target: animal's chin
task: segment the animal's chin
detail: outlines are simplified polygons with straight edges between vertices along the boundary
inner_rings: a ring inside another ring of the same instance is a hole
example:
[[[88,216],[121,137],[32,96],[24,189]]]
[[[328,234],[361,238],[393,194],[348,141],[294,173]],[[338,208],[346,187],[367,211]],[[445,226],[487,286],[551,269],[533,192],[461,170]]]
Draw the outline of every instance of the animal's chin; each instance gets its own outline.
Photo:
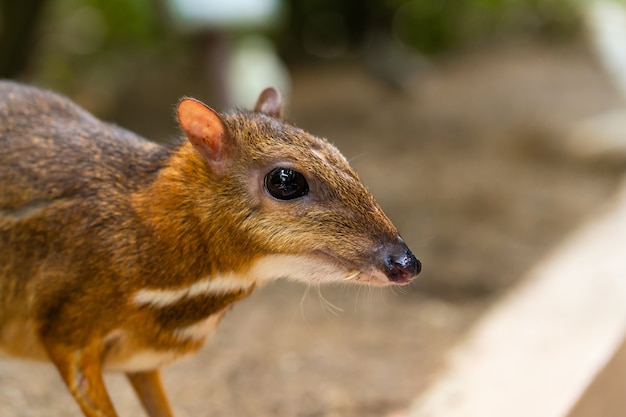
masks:
[[[308,255],[291,255],[285,254],[269,255],[257,260],[246,274],[255,281],[261,283],[277,279],[284,278],[309,284],[336,283],[355,283],[381,287],[391,285],[404,285],[409,283],[411,279],[403,281],[391,281],[384,272],[372,266],[359,268],[349,261],[321,252],[316,252]]]
[[[388,280],[386,276],[378,271],[373,270],[368,272],[362,271],[351,273],[346,277],[344,279],[345,282],[349,282],[362,284],[374,286],[386,286],[392,283]]]
[[[320,261],[334,266],[337,270],[337,274],[331,274],[331,277],[320,278],[318,282],[337,282],[356,283],[380,287],[392,285],[408,285],[412,280],[412,278],[401,281],[391,281],[384,272],[373,267],[365,268],[358,268],[354,263],[347,260],[321,251],[314,253],[314,257],[319,259]]]
[[[412,278],[399,281],[391,281],[383,272],[376,270],[371,271],[361,271],[350,274],[345,278],[344,277],[344,281],[380,287],[389,286],[393,285],[396,286],[402,286],[410,284],[412,282]]]

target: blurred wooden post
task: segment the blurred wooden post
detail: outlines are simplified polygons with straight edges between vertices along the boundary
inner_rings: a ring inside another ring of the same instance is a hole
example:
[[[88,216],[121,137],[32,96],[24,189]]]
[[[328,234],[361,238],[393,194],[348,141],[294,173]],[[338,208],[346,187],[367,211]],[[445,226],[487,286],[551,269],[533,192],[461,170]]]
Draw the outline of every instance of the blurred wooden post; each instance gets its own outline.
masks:
[[[621,415],[626,409],[626,396],[623,391],[623,382],[626,377],[626,348],[623,344],[626,328],[626,183],[618,195],[601,215],[573,235],[494,306],[451,353],[447,367],[422,395],[416,399],[409,412],[410,417],[572,417]],[[615,380],[619,386],[612,386]]]

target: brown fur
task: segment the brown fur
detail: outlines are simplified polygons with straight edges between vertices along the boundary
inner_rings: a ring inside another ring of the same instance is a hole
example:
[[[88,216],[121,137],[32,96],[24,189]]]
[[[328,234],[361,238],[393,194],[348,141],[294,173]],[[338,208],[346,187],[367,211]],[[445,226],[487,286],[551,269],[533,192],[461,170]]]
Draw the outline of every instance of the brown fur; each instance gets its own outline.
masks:
[[[99,375],[109,360],[123,360],[144,349],[181,355],[198,350],[204,339],[181,340],[175,331],[222,314],[232,303],[248,295],[257,283],[250,271],[256,261],[270,255],[302,255],[312,257],[342,271],[363,271],[370,274],[382,269],[380,250],[398,242],[398,233],[339,152],[325,141],[273,117],[281,114],[280,95],[269,89],[260,97],[257,111],[238,111],[220,116],[200,103],[185,100],[179,107],[179,119],[188,139],[164,148],[117,127],[100,121],[59,95],[9,82],[0,82],[0,349],[14,355],[53,360],[86,416],[116,416]],[[251,281],[247,287],[183,297],[168,306],[135,303],[132,298],[142,290],[174,290],[186,288],[203,279],[225,276]],[[288,166],[306,175],[311,192],[301,199],[278,201],[267,194],[263,185],[264,175],[276,166]],[[169,416],[171,412],[158,382],[158,370],[144,369],[128,373],[150,416]]]

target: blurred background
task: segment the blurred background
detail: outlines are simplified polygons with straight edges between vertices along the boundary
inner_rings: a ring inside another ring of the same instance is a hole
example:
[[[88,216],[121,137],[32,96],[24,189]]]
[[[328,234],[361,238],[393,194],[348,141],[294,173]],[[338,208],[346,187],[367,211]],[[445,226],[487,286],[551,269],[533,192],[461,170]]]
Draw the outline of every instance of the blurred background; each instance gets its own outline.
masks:
[[[416,283],[399,291],[358,287],[304,287],[282,282],[267,286],[236,306],[224,321],[216,336],[197,356],[168,368],[164,378],[177,416],[379,417],[407,405],[438,371],[445,354],[488,307],[577,225],[592,216],[617,186],[626,163],[626,138],[623,113],[626,65],[624,1],[615,0],[231,0],[0,0],[0,76],[60,91],[100,117],[157,141],[171,141],[180,135],[173,114],[178,99],[185,95],[199,98],[220,111],[233,106],[251,107],[264,86],[278,85],[287,98],[286,119],[334,143],[343,151],[424,265]],[[79,411],[50,365],[4,360],[0,364],[0,416],[79,416]],[[112,375],[107,380],[120,415],[138,415],[139,406],[123,377]]]

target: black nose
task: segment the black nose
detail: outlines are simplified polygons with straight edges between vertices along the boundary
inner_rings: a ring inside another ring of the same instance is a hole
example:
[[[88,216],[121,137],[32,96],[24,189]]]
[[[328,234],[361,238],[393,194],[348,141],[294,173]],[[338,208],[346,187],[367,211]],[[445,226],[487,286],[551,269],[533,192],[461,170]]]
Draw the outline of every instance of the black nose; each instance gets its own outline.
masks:
[[[385,272],[390,281],[397,283],[409,283],[421,270],[421,263],[412,253],[401,238],[399,238],[399,245],[395,246],[393,250],[385,256],[384,261]]]

